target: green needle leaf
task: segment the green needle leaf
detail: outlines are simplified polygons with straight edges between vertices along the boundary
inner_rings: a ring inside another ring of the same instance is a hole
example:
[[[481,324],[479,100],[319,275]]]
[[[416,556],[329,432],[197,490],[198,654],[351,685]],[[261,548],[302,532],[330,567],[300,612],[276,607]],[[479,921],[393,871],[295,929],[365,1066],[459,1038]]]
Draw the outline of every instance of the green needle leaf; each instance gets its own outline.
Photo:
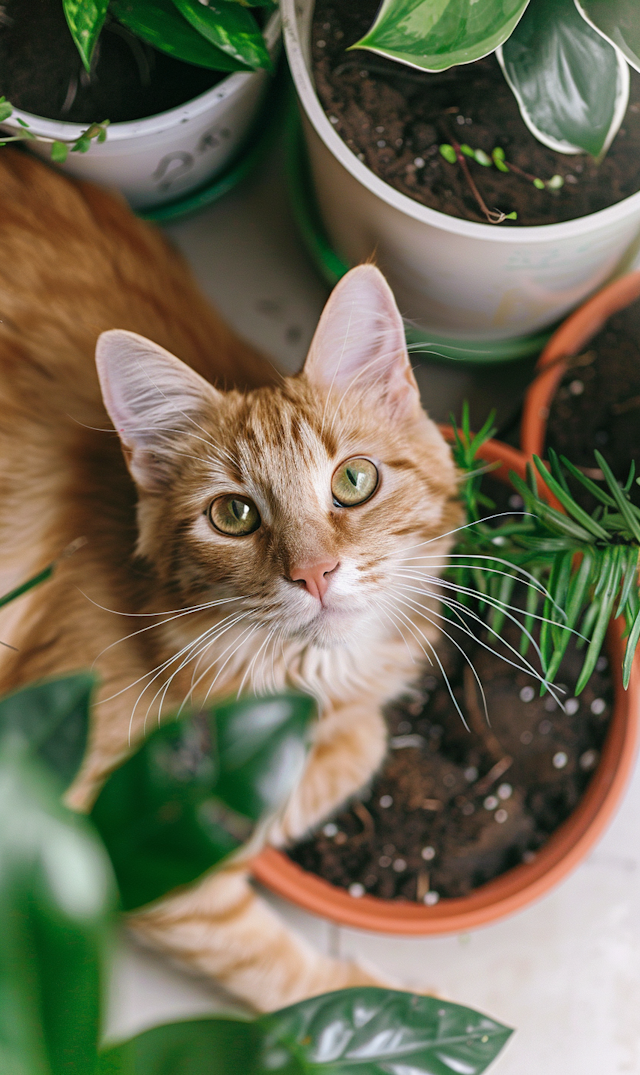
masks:
[[[627,497],[621,489],[611,469],[600,452],[596,451],[595,456],[599,466],[604,475],[612,495],[632,535],[636,541],[640,543],[640,522],[634,513]]]
[[[607,574],[605,587],[603,587],[599,611],[575,691],[577,696],[583,690],[593,672],[604,641],[607,628],[613,613],[614,604],[622,573],[623,562],[622,555],[624,551],[623,547],[618,546],[613,549]]]
[[[629,635],[626,646],[623,667],[623,682],[625,691],[629,684],[633,665],[633,661],[640,637],[640,611],[638,611],[635,621]]]
[[[540,458],[534,455],[534,464],[549,489],[565,508],[571,517],[594,536],[603,540],[607,540],[608,536],[606,531],[585,511],[581,508],[571,496],[551,475]]]
[[[597,499],[606,506],[615,507],[615,501],[599,486],[585,475],[564,456],[564,455],[560,457],[562,464],[569,473],[577,480]]]

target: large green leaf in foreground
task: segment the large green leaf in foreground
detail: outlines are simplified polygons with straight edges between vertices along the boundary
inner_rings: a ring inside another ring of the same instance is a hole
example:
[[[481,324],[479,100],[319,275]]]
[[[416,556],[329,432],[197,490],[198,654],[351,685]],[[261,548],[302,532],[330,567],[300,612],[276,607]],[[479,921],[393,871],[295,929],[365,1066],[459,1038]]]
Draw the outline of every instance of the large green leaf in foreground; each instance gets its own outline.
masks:
[[[91,696],[96,680],[90,673],[81,672],[77,674],[30,685],[0,700],[0,742],[7,736],[20,736],[28,746],[29,752],[38,757],[56,772],[66,786],[71,782],[81,762],[86,744]]]
[[[112,872],[103,848],[87,821],[65,809],[59,802],[60,788],[48,771],[28,753],[23,738],[6,736],[0,754],[0,1064],[1,1075],[93,1075],[100,1027],[100,1004],[103,987],[103,966],[110,912],[115,900]]]
[[[573,0],[536,0],[529,7],[520,23],[498,53],[506,78],[517,99],[523,119],[534,135],[545,144],[561,152],[588,152],[596,159],[605,152],[620,126],[627,106],[629,79],[627,65],[614,48],[581,17]]]
[[[528,5],[529,0],[428,0],[384,0],[370,30],[352,48],[364,48],[424,70],[435,71],[446,69],[454,65],[471,62],[492,52],[508,38]]]
[[[196,1020],[153,1029],[104,1054],[99,1075],[286,1075],[480,1075],[496,1057],[513,1031],[474,1010],[428,997],[374,988],[356,988],[319,996],[249,1022],[225,1019]]]
[[[166,725],[152,734],[135,754],[109,777],[91,814],[111,856],[125,909],[137,907],[159,898],[177,886],[191,882],[248,840],[257,819],[281,806],[301,776],[310,723],[315,713],[315,703],[306,695],[286,694],[259,699],[251,698],[220,705]]]

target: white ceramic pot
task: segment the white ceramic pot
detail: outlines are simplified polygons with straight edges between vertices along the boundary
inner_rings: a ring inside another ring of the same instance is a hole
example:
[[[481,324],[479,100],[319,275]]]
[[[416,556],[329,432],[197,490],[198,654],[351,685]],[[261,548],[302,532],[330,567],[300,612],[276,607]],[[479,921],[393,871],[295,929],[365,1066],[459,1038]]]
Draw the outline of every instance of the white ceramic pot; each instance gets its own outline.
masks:
[[[93,142],[87,154],[70,153],[62,169],[72,175],[120,190],[134,208],[150,209],[185,195],[223,172],[241,147],[258,112],[269,78],[265,70],[230,74],[211,89],[181,106],[145,119],[110,124],[106,141],[100,145]],[[34,134],[53,139],[76,139],[89,126],[48,120],[16,109],[9,121],[2,126],[4,130],[19,129],[13,120],[20,118],[27,122]],[[264,34],[270,52],[275,58],[279,46],[281,25],[279,12],[275,12],[268,21]],[[48,160],[50,155],[49,145],[33,142],[29,146]]]
[[[403,314],[433,338],[468,345],[473,359],[473,343],[495,343],[506,358],[504,341],[530,336],[557,321],[632,259],[640,232],[640,192],[600,212],[572,221],[544,226],[504,228],[450,217],[416,202],[381,180],[353,154],[331,125],[317,97],[310,73],[310,38],[314,0],[281,0],[285,45],[302,110],[305,137],[318,206],[331,244],[346,262],[357,264],[373,255],[390,282]]]

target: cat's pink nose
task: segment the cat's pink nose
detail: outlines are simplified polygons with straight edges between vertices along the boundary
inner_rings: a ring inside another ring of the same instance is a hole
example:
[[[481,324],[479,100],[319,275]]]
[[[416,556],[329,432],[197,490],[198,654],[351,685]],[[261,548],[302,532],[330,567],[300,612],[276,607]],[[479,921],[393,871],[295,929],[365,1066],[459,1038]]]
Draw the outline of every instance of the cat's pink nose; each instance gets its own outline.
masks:
[[[303,582],[307,591],[322,602],[328,587],[331,575],[339,565],[338,560],[326,560],[307,565],[298,566],[292,569],[290,578],[294,582]]]

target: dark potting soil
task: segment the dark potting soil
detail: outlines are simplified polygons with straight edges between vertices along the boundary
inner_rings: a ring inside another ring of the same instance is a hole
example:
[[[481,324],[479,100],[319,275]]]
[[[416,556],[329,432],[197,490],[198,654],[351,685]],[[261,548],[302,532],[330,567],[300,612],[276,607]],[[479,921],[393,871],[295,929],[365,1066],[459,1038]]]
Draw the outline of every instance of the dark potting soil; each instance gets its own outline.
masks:
[[[600,166],[585,154],[570,156],[552,151],[538,142],[525,126],[512,93],[494,56],[439,73],[424,73],[366,51],[347,52],[346,48],[362,37],[375,18],[380,0],[317,0],[313,25],[312,50],[315,85],[326,114],[350,149],[383,180],[406,195],[434,209],[456,217],[486,222],[458,166],[446,162],[439,153],[439,144],[455,139],[490,154],[495,147],[503,147],[508,162],[545,181],[558,174],[566,180],[560,191],[537,190],[528,180],[468,161],[472,176],[489,209],[518,213],[517,222],[504,222],[500,227],[547,224],[582,217],[622,200],[640,189],[640,76],[632,70],[630,102],[622,127]]]
[[[552,402],[548,423],[546,445],[565,455],[589,477],[599,481],[603,478],[594,456],[594,447],[602,453],[619,481],[626,481],[631,460],[636,461],[636,473],[640,473],[640,299],[610,319],[605,327],[590,343],[583,354],[572,359]],[[596,500],[577,482],[571,482],[572,493],[587,510],[593,510]],[[640,487],[634,482],[631,488],[632,500],[640,505]]]
[[[472,731],[466,731],[443,682],[430,668],[422,676],[412,693],[386,709],[391,740],[388,760],[369,790],[288,853],[297,864],[358,897],[365,894],[435,904],[440,898],[461,897],[519,863],[531,861],[548,838],[576,807],[596,766],[612,711],[613,691],[606,658],[601,657],[589,683],[577,700],[572,693],[585,654],[570,646],[558,676],[558,684],[566,686],[564,713],[549,694],[541,698],[532,678],[478,646],[470,655],[485,691],[491,726],[487,726],[473,675],[460,654],[442,654],[453,691]]]
[[[188,101],[216,85],[226,74],[181,62],[141,42],[113,19],[106,23],[98,43],[98,57],[90,78],[85,71],[65,20],[61,0],[4,0],[0,7],[0,93],[20,109],[50,119],[89,124],[107,119],[113,122],[133,120],[163,112]]]

